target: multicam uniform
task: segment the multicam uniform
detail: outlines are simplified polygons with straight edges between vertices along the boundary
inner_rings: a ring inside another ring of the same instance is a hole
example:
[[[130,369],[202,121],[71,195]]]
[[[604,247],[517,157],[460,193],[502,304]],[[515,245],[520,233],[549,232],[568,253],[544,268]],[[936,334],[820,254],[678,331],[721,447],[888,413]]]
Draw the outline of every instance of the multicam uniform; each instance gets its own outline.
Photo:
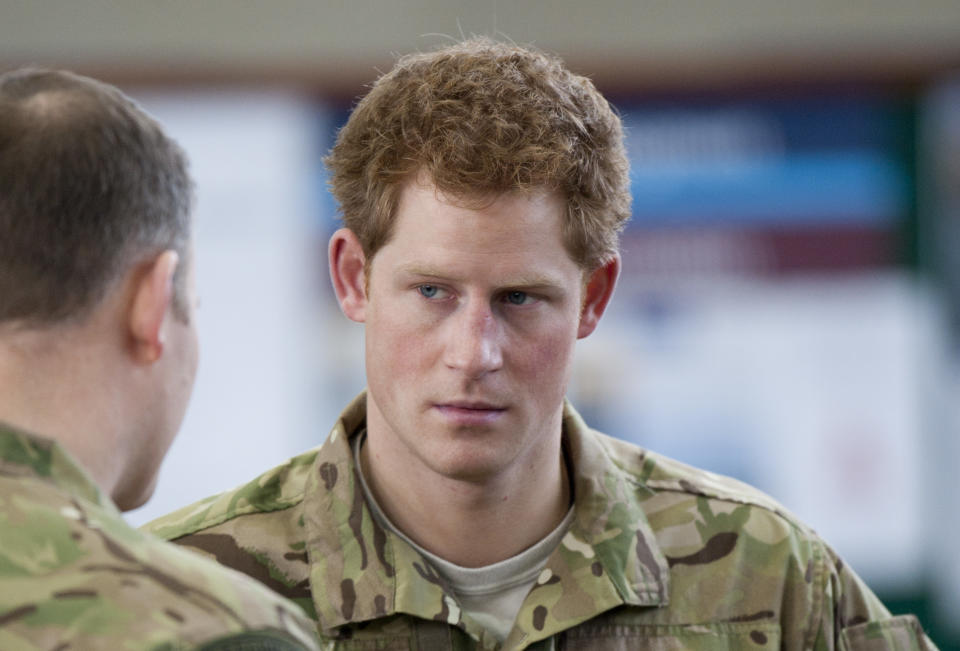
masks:
[[[913,617],[892,617],[863,583],[810,529],[795,520],[770,498],[743,484],[683,465],[588,429],[568,404],[563,417],[564,442],[574,480],[575,501],[573,522],[523,603],[512,629],[502,645],[463,611],[454,594],[424,558],[398,536],[378,525],[365,501],[348,439],[364,429],[365,401],[363,395],[347,408],[325,443],[236,490],[207,499],[148,525],[155,533],[208,554],[255,577],[297,602],[317,619],[326,647],[333,649],[691,649],[933,649]]]
[[[113,649],[315,649],[314,625],[297,608],[245,577],[127,526],[112,503],[63,449],[53,442],[0,424],[0,649],[7,651]]]

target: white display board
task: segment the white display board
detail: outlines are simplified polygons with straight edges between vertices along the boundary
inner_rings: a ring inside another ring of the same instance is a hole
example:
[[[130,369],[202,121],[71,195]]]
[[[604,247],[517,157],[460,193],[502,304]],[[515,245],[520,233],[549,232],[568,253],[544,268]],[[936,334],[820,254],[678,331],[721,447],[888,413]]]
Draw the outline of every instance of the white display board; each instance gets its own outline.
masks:
[[[202,91],[167,93],[137,93],[132,93],[187,151],[196,185],[195,240],[199,309],[200,364],[195,389],[182,429],[162,467],[154,499],[128,517],[137,525],[203,497],[238,485],[294,454],[321,443],[340,408],[321,391],[328,318],[343,320],[338,313],[328,314],[322,301],[326,262],[319,224],[325,223],[317,193],[323,189],[316,172],[321,169],[324,117],[314,102],[285,91]]]

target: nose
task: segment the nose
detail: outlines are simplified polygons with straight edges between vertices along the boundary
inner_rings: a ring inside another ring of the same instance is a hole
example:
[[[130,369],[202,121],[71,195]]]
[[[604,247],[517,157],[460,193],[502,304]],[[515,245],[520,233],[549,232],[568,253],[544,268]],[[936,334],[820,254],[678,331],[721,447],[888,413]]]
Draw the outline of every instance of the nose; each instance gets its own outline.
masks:
[[[477,379],[488,373],[495,371],[502,367],[501,332],[501,325],[496,318],[489,305],[482,301],[465,303],[451,316],[445,349],[445,362],[448,367],[461,372],[471,379]]]

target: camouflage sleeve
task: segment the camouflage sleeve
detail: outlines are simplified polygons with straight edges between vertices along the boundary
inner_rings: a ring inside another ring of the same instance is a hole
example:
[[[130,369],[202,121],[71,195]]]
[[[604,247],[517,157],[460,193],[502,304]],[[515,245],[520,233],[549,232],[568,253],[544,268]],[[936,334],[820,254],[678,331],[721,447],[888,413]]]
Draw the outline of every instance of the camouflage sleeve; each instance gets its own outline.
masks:
[[[7,481],[0,479],[0,649],[191,649],[209,640],[234,635],[234,649],[282,648],[316,648],[315,626],[296,605],[286,602],[260,584],[191,553],[130,528],[115,510],[61,493],[43,482]],[[276,639],[300,640],[297,645],[251,646],[238,644],[250,632],[272,632]]]
[[[818,651],[836,649],[843,651],[936,651],[937,647],[924,633],[917,619],[912,615],[893,616],[858,576],[830,549],[824,545],[826,556],[823,606],[820,610],[820,615],[814,649]]]

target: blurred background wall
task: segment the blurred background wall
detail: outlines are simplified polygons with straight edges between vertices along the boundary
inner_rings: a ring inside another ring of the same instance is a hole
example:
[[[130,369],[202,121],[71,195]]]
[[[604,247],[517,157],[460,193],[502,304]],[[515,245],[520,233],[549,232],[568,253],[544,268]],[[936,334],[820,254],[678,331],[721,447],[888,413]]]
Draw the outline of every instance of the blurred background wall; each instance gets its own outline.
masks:
[[[136,524],[243,481],[300,450],[319,444],[342,407],[363,385],[361,329],[340,315],[326,279],[326,239],[337,223],[321,160],[356,97],[397,55],[478,33],[533,44],[562,56],[572,68],[593,78],[624,115],[633,172],[634,220],[624,235],[625,272],[613,306],[597,334],[582,343],[570,397],[594,426],[662,453],[758,484],[816,527],[895,610],[917,611],[942,648],[960,648],[960,478],[960,381],[960,2],[953,0],[826,2],[648,0],[408,2],[272,0],[227,1],[0,0],[0,69],[32,64],[65,67],[118,84],[144,104],[189,151],[198,187],[197,235],[202,361],[193,401],[150,504],[130,516]]]

